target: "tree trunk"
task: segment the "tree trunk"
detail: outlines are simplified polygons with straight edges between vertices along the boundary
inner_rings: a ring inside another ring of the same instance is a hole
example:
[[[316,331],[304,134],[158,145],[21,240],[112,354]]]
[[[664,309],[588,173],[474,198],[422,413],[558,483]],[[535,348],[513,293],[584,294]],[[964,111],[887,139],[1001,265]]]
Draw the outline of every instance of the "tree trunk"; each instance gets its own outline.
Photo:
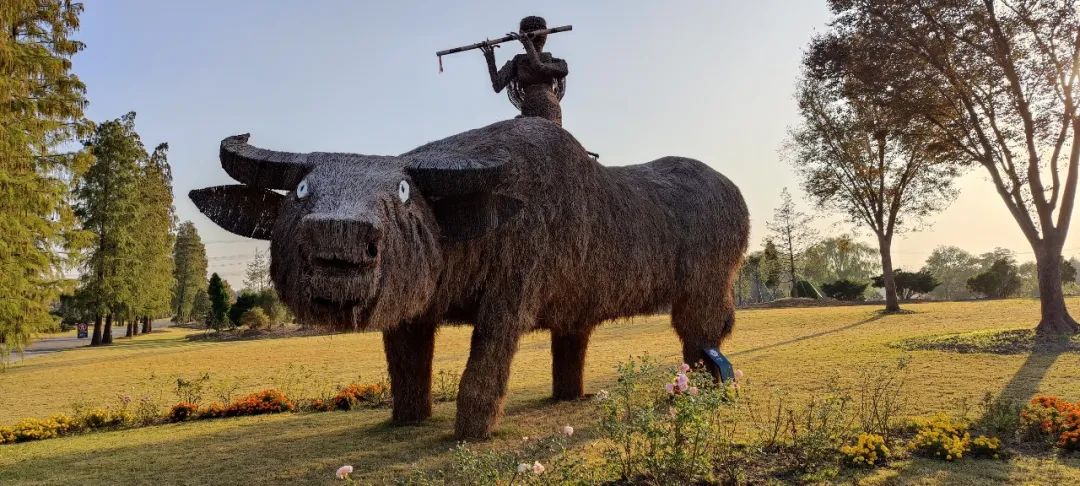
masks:
[[[1060,335],[1077,333],[1080,328],[1075,320],[1069,314],[1064,301],[1063,286],[1061,280],[1061,266],[1062,261],[1060,245],[1055,245],[1048,243],[1043,243],[1041,249],[1037,247],[1036,258],[1041,308],[1041,319],[1036,329],[1038,335]]]
[[[94,326],[91,344],[91,346],[97,346],[102,344],[102,322],[103,320],[101,315],[95,315]]]
[[[881,258],[886,303],[885,308],[885,312],[896,312],[900,310],[897,295],[894,272],[891,257],[891,238],[879,235],[879,250]]]
[[[102,335],[101,344],[112,344],[113,341],[112,336],[112,332],[113,316],[110,312],[106,317],[105,322],[103,329]]]
[[[128,320],[126,324],[126,330],[125,337],[129,338],[133,337],[133,325],[132,321]]]
[[[144,315],[143,319],[142,334],[146,334],[152,331],[151,326],[152,326],[150,317]]]

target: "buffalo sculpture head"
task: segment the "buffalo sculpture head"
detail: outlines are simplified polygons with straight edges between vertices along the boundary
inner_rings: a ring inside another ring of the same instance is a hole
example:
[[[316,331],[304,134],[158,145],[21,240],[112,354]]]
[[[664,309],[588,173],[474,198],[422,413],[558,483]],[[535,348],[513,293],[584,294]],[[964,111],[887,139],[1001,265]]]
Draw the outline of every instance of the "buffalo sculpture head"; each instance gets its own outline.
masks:
[[[271,241],[271,277],[280,296],[301,322],[328,325],[341,329],[386,329],[418,316],[426,310],[436,290],[448,246],[489,234],[510,219],[521,207],[521,201],[495,193],[512,171],[509,156],[485,159],[444,151],[414,151],[401,156],[374,156],[346,153],[292,153],[266,150],[249,145],[247,134],[226,138],[220,143],[220,162],[227,173],[242,184],[211,187],[191,191],[190,198],[203,213],[226,230],[242,236]]]

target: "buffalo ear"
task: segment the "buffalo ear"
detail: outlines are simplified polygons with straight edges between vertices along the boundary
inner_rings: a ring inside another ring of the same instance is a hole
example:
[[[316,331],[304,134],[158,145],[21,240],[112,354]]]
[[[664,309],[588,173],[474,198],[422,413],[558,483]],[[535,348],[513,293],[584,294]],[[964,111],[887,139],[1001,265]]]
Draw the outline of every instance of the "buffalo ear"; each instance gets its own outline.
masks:
[[[225,185],[193,190],[188,195],[201,212],[217,224],[231,233],[250,238],[266,240],[271,239],[272,231],[281,204],[285,197],[275,192],[244,185]]]
[[[519,212],[523,205],[522,200],[486,192],[442,197],[431,202],[435,216],[444,238],[451,241],[463,241],[479,237],[504,225]]]

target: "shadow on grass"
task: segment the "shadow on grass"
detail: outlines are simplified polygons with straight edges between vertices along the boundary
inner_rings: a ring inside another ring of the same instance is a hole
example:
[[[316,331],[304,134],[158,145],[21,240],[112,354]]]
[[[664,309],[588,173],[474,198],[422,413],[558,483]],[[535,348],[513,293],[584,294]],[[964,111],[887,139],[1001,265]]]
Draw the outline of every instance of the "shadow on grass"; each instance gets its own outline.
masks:
[[[822,337],[853,329],[876,321],[896,313],[885,313],[880,311],[876,311],[870,316],[862,320],[844,326],[790,339],[788,340],[731,353],[730,356],[741,356],[770,349],[776,348],[804,341]]]
[[[202,421],[92,434],[7,446],[0,453],[0,484],[322,484],[333,482],[334,471],[343,464],[355,466],[354,478],[362,484],[389,484],[418,470],[429,471],[446,466],[451,458],[449,451],[458,443],[453,437],[453,406],[441,405],[432,420],[419,425],[395,426],[389,422],[389,410],[269,416]],[[541,399],[513,407],[503,424],[547,405]],[[587,434],[577,434],[566,442],[568,447],[575,447],[592,439]],[[517,440],[518,435],[508,429],[496,434],[495,441]],[[476,449],[485,449],[490,444],[478,444]]]
[[[1049,370],[1062,354],[1063,350],[1054,350],[1038,351],[1030,353],[1025,361],[1001,391],[997,398],[999,400],[1006,399],[1026,403],[1038,392],[1039,385],[1046,376]]]

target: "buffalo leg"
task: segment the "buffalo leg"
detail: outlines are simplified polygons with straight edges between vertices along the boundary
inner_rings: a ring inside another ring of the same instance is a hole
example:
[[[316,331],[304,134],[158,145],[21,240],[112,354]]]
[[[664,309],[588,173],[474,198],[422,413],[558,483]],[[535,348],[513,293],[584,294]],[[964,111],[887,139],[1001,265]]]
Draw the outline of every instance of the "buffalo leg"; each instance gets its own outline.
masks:
[[[384,349],[387,357],[393,400],[392,420],[397,424],[407,424],[421,422],[431,416],[431,384],[435,329],[435,325],[404,325],[394,329],[383,332]]]
[[[584,393],[583,383],[584,365],[591,328],[577,333],[562,333],[552,332],[552,382],[553,386],[552,395],[555,400],[572,400],[580,398]]]
[[[516,350],[520,333],[511,326],[504,327],[494,326],[476,326],[472,334],[470,355],[459,386],[455,432],[457,439],[485,439],[489,437],[499,418],[503,409],[512,359]]]

